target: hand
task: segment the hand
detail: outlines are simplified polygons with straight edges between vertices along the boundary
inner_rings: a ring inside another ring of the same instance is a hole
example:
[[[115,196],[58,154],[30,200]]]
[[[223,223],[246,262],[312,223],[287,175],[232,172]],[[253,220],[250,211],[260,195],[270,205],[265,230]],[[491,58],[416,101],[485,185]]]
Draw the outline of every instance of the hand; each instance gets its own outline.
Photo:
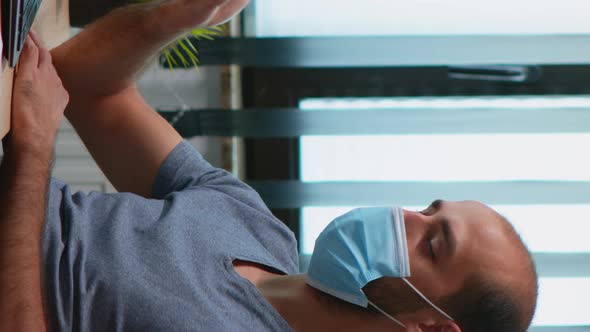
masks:
[[[250,0],[229,0],[224,3],[217,11],[213,16],[211,20],[208,22],[208,26],[215,26],[220,25],[225,23],[241,12],[248,4]]]
[[[164,2],[162,6],[168,13],[167,17],[170,18],[169,22],[177,31],[185,31],[193,28],[208,27],[219,25],[224,23],[231,19],[245,8],[250,0],[170,0]]]
[[[59,125],[69,100],[69,96],[62,83],[52,63],[52,59],[48,50],[42,47],[35,35],[31,34],[27,39],[20,57],[18,70],[15,76],[12,100],[12,126],[10,134],[5,142],[5,148],[16,154],[29,154],[41,158],[51,159],[53,151],[53,146]]]

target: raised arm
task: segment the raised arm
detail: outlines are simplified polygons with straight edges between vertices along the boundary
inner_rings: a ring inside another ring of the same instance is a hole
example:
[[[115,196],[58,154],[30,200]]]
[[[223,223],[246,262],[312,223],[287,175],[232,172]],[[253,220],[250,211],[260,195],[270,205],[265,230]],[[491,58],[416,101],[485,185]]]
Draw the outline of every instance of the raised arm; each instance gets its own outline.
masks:
[[[32,40],[28,38],[21,56],[19,72],[16,77],[13,95],[12,122],[12,132],[3,142],[5,156],[0,167],[0,318],[0,331],[40,331],[45,329],[41,290],[40,255],[40,242],[46,207],[48,182],[54,142],[57,129],[67,103],[68,97],[55,70],[51,64],[51,57],[49,51],[37,48]]]
[[[92,155],[114,186],[120,191],[132,192],[146,197],[150,196],[153,183],[158,170],[165,158],[182,139],[177,132],[150,107],[139,94],[134,84],[137,75],[162,47],[190,28],[216,25],[233,16],[245,6],[248,0],[168,0],[152,4],[132,5],[118,9],[91,25],[70,41],[52,51],[54,62],[65,85],[72,97],[66,115],[79,134]]]

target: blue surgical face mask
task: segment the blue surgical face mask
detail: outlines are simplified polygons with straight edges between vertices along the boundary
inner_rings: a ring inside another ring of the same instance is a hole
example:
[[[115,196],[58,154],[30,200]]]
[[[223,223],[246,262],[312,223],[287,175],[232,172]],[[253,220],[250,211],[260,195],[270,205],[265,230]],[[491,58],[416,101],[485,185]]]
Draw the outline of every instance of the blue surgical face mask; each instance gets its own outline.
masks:
[[[368,300],[362,289],[370,282],[383,277],[399,277],[420,296],[436,310],[449,319],[454,320],[431,302],[409,282],[405,278],[410,276],[410,266],[403,214],[403,209],[396,207],[376,207],[355,209],[337,218],[325,228],[316,241],[315,247],[309,267],[307,283],[314,288],[348,302],[364,307],[372,306],[398,324],[405,328],[405,325]]]

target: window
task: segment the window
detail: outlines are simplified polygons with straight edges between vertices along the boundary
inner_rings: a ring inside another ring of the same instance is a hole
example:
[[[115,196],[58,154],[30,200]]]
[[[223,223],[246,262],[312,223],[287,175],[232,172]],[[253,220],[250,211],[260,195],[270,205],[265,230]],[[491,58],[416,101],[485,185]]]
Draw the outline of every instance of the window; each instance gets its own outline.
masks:
[[[318,183],[336,181],[359,182],[407,181],[426,182],[442,182],[452,186],[459,182],[491,182],[508,181],[505,194],[507,202],[514,194],[509,191],[511,182],[526,181],[590,181],[588,158],[579,149],[590,144],[590,135],[586,133],[566,134],[554,133],[514,134],[430,135],[346,136],[318,136],[301,138],[301,181]],[[492,206],[512,222],[532,252],[539,254],[590,253],[590,244],[586,237],[590,230],[590,224],[585,217],[590,215],[590,196],[587,204],[531,204],[525,205],[505,204]],[[508,107],[515,112],[533,105],[536,109],[549,108],[576,108],[590,102],[590,98],[495,97],[497,98],[425,98],[349,99],[334,100],[310,99],[301,101],[301,109],[323,109],[336,112],[340,109],[410,108],[417,113],[423,108],[434,108],[442,112],[450,110],[454,112],[460,109],[491,109],[497,107]],[[570,277],[544,277],[541,273],[538,309],[534,321],[535,326],[560,325],[590,325],[580,294],[590,290],[590,278]],[[304,207],[301,220],[301,253],[308,255],[312,253],[315,240],[321,231],[330,221],[355,207]],[[427,191],[421,195],[426,205],[435,198]],[[421,210],[425,206],[409,206],[408,209]],[[467,191],[465,199],[470,198]]]
[[[362,2],[347,0],[324,0],[320,1],[308,0],[291,1],[287,0],[257,0],[252,7],[248,34],[252,36],[265,37],[283,37],[393,35],[473,35],[506,34],[510,35],[539,34],[585,34],[590,32],[590,25],[586,13],[589,4],[583,0],[548,1],[521,0],[517,2],[506,0],[482,3],[465,0],[430,0],[408,1],[366,0]]]
[[[590,74],[590,22],[586,16],[587,3],[582,0],[473,3],[465,0],[421,0],[412,2],[311,0],[256,0],[245,14],[246,36],[260,42],[265,53],[251,53],[243,74],[245,108],[300,111],[331,114],[330,121],[342,124],[335,133],[314,123],[315,134],[303,134],[299,137],[259,137],[247,140],[248,178],[271,207],[299,235],[301,254],[310,255],[319,232],[335,217],[357,206],[396,204],[415,210],[435,199],[477,199],[492,206],[512,222],[534,254],[541,275],[539,304],[532,331],[590,331],[590,320],[583,300],[590,295],[590,245],[585,235],[590,232],[590,222],[581,216],[590,216],[590,162],[585,151],[590,144],[590,90],[587,79]],[[520,81],[482,75],[454,77],[452,65],[511,65],[536,74]],[[388,129],[363,117],[380,116],[389,121],[398,116]],[[252,54],[256,60],[273,55],[272,65],[253,64]],[[305,127],[308,117],[292,126]],[[399,194],[398,189],[419,188]],[[395,47],[382,44],[397,41]],[[359,130],[360,123],[370,129]],[[350,116],[358,116],[358,125]]]

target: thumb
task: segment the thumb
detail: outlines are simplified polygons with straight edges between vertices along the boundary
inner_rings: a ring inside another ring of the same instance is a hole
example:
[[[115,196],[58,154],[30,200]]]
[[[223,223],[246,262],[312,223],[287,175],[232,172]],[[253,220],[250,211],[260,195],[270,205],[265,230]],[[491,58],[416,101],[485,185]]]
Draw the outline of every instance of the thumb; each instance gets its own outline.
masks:
[[[183,6],[181,6],[181,10],[186,10],[187,12],[198,13],[204,16],[203,18],[205,22],[208,22],[228,0],[183,0]]]
[[[248,4],[250,0],[233,0],[227,2],[221,6],[219,8],[212,19],[207,23],[211,26],[215,26],[220,25],[226,23],[242,11]]]

